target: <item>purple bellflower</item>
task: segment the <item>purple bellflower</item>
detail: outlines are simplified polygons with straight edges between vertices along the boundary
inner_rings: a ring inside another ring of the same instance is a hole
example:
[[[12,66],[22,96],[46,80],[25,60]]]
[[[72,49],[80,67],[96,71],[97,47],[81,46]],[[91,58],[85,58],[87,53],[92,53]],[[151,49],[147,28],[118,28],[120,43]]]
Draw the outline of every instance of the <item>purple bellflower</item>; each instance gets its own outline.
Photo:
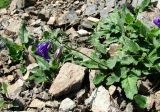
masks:
[[[156,17],[153,19],[153,23],[159,27],[160,29],[160,17]]]
[[[60,46],[55,52],[54,57],[54,59],[58,59],[62,53],[63,47],[64,46]]]
[[[50,47],[50,42],[43,42],[45,43],[41,43],[37,45],[37,48],[35,53],[40,56],[44,58],[45,60],[49,61],[51,59],[48,54]]]

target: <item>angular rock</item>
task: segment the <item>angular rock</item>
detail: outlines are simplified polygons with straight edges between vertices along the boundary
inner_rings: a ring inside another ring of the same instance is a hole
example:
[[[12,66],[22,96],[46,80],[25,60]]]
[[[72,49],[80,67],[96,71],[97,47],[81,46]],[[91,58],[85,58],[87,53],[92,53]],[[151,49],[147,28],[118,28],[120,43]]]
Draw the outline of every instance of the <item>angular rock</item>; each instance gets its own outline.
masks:
[[[98,13],[97,10],[97,6],[94,4],[88,4],[85,10],[84,15],[85,15],[89,16],[93,14],[97,14]]]
[[[21,92],[22,86],[24,85],[24,81],[20,79],[19,79],[13,84],[8,86],[7,90],[7,94],[10,99],[14,99],[18,97],[20,92]]]
[[[47,107],[58,108],[60,104],[58,101],[47,101],[46,104]]]
[[[43,108],[45,106],[45,102],[42,101],[38,99],[34,99],[29,106],[29,107],[38,108]]]
[[[75,11],[73,10],[69,11],[68,14],[67,12],[65,17],[66,21],[67,21],[71,24],[73,25],[79,22],[79,19]]]
[[[24,8],[25,4],[25,0],[12,0],[12,1],[9,8],[10,11],[14,11],[15,9],[19,9]]]
[[[107,112],[111,111],[110,108],[111,102],[109,92],[102,86],[99,87],[95,90],[94,90],[89,98],[85,100],[85,103],[86,105],[91,104],[92,106],[91,110],[93,111],[91,112]]]
[[[78,34],[72,26],[71,28],[66,31],[66,32],[69,36],[70,40],[75,40],[77,36],[78,38],[79,35]]]
[[[53,25],[55,23],[56,19],[56,17],[50,17],[50,18],[47,23],[49,25]]]
[[[58,75],[57,76],[54,80],[49,90],[49,94],[50,93],[54,96],[59,96],[69,93],[69,92],[79,90],[81,86],[85,73],[86,68],[78,65],[76,65],[68,62],[64,64],[61,68]]]
[[[111,85],[108,90],[109,90],[110,95],[113,95],[116,90],[116,86],[112,85]]]
[[[10,32],[13,32],[18,34],[19,30],[21,26],[22,20],[18,18],[12,18],[9,20],[9,24],[6,29],[7,30]]]
[[[76,106],[75,102],[68,98],[64,99],[61,103],[59,108],[59,112],[68,112],[73,110]]]
[[[96,88],[93,82],[93,80],[96,75],[97,71],[95,70],[91,70],[89,74],[90,87],[90,92],[91,92]]]

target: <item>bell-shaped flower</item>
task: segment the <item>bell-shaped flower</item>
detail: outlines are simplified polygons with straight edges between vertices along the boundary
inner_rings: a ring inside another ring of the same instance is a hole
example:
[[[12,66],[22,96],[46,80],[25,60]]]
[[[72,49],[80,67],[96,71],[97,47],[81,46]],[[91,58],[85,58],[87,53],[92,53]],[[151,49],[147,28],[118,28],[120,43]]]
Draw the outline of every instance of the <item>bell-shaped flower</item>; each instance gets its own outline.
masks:
[[[60,46],[55,52],[54,57],[54,59],[58,59],[62,53],[63,47],[64,46]]]
[[[35,53],[40,56],[44,58],[45,60],[49,61],[51,59],[48,54],[48,53],[50,49],[50,42],[43,42],[45,43],[41,43],[37,45],[37,48]]]
[[[160,29],[160,17],[156,17],[153,19],[153,23],[159,27]]]

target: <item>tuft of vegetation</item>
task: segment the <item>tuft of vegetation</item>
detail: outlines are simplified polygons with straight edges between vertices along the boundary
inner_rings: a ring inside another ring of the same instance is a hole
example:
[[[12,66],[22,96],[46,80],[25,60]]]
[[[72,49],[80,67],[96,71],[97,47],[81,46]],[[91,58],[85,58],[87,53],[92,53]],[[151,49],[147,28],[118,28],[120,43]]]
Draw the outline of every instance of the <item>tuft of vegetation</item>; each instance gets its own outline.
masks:
[[[0,8],[6,8],[11,2],[11,0],[0,0]]]

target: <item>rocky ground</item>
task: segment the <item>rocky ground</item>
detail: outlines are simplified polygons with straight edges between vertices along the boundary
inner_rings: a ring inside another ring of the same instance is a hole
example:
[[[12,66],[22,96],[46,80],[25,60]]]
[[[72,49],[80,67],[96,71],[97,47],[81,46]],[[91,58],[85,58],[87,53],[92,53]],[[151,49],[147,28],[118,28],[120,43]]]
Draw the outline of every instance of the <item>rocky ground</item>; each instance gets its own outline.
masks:
[[[19,64],[12,66],[10,59],[9,59],[7,50],[3,49],[0,53],[0,82],[7,80],[11,84],[8,88],[8,97],[12,99],[16,98],[17,107],[13,107],[11,104],[6,106],[5,110],[20,110],[31,111],[54,112],[91,112],[89,111],[98,112],[122,112],[120,111],[129,112],[137,112],[148,111],[135,108],[133,103],[124,99],[122,96],[123,93],[120,87],[112,85],[108,88],[104,88],[103,86],[96,88],[92,82],[93,78],[97,71],[95,70],[87,71],[87,68],[67,62],[61,67],[59,72],[51,85],[41,85],[37,84],[33,85],[19,78],[23,76],[19,69],[20,65]],[[25,21],[27,24],[27,28],[34,37],[32,38],[42,38],[42,32],[51,30],[56,28],[60,28],[64,30],[68,34],[69,34],[68,38],[71,42],[79,44],[81,52],[83,52],[88,55],[93,50],[86,47],[86,46],[83,42],[86,40],[93,30],[94,26],[93,21],[98,22],[99,20],[107,17],[109,13],[113,11],[115,6],[121,7],[124,3],[130,8],[134,8],[135,6],[140,4],[141,0],[134,0],[130,1],[122,0],[13,0],[8,8],[0,9],[0,35],[16,41],[14,42],[19,43],[19,39],[15,38],[19,31],[22,21]],[[141,13],[141,14],[137,16],[149,26],[151,27],[153,26],[152,19],[156,16],[160,16],[160,1],[156,0],[152,0],[153,6],[151,6],[151,9]],[[149,95],[148,98],[148,105],[147,110],[151,109],[153,105],[156,105],[156,110],[160,111],[160,91]],[[138,85],[142,86],[142,91],[149,91],[151,83],[149,80],[143,79],[145,80],[140,81]],[[26,68],[28,70],[37,65],[34,65],[35,60],[29,57],[29,61],[32,63]]]

